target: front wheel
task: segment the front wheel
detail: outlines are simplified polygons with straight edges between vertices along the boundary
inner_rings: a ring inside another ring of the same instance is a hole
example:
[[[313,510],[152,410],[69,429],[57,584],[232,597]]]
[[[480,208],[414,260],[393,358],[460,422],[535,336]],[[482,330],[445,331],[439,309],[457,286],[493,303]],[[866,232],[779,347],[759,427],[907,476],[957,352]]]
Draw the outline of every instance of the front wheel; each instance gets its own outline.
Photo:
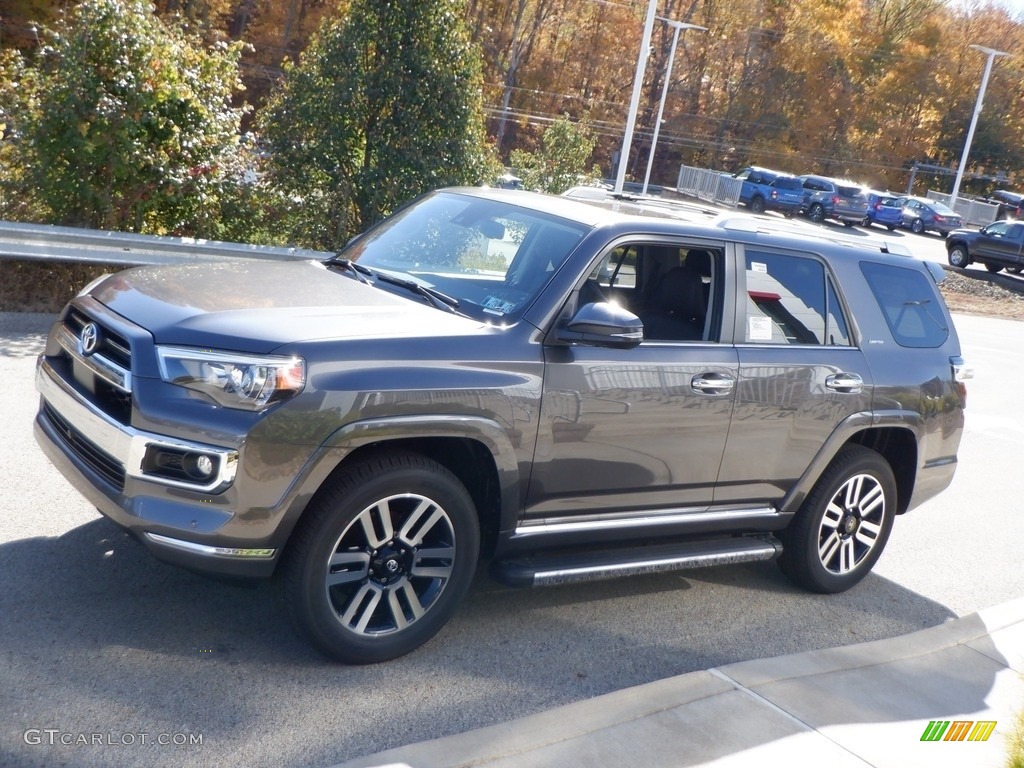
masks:
[[[896,509],[897,495],[895,480],[890,466],[877,452],[858,445],[850,445],[843,449],[823,473],[791,523],[781,534],[783,550],[778,562],[784,574],[801,587],[817,593],[837,593],[853,587],[868,574],[880,555],[890,534]]]
[[[985,267],[989,272],[994,274],[999,272],[1003,269],[1002,265],[989,262],[985,263]]]
[[[948,249],[948,261],[951,266],[958,268],[965,269],[970,263],[970,259],[968,251],[966,247],[960,244],[956,244]]]
[[[285,598],[299,630],[323,653],[346,663],[372,663],[397,658],[423,645],[446,624],[469,587],[475,571],[480,545],[479,522],[470,496],[458,479],[443,466],[421,455],[401,453],[362,461],[344,470],[319,494],[294,532],[283,561]]]
[[[910,227],[913,233],[918,234],[923,234],[925,229],[923,221],[919,218],[913,220]]]

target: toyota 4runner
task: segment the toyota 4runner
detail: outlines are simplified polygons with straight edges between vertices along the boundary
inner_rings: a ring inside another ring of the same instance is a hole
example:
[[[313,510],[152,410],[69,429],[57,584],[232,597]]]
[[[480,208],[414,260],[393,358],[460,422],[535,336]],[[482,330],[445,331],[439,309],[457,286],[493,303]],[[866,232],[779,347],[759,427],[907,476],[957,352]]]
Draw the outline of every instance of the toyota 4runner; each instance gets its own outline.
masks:
[[[836,593],[859,583],[879,558],[895,519],[945,489],[954,474],[963,424],[966,370],[953,324],[936,285],[941,268],[869,247],[814,238],[744,216],[698,221],[653,216],[621,201],[602,205],[509,190],[453,189],[429,194],[368,231],[326,262],[243,262],[132,269],[92,283],[61,312],[38,361],[36,437],[54,464],[102,513],[131,532],[161,560],[220,577],[257,580],[278,573],[296,624],[317,648],[339,660],[361,663],[395,658],[422,645],[446,623],[469,586],[481,557],[505,584],[541,585],[670,569],[774,559],[795,583],[815,592]]]

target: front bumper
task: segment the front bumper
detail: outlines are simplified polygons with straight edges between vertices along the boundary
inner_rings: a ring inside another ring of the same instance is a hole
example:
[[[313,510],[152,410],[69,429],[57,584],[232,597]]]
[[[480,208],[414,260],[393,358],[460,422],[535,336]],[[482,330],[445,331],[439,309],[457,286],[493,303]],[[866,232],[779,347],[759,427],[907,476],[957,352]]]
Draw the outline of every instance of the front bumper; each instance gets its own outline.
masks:
[[[227,540],[217,535],[235,516],[218,495],[232,484],[238,464],[238,451],[145,432],[120,423],[95,406],[59,376],[44,356],[37,362],[36,385],[42,398],[35,424],[34,434],[43,451],[68,480],[103,514],[138,537],[155,556],[168,562],[215,576],[234,578],[261,578],[271,575],[278,555],[278,549]],[[145,456],[155,447],[201,452],[218,457],[216,475],[202,487],[147,475]]]

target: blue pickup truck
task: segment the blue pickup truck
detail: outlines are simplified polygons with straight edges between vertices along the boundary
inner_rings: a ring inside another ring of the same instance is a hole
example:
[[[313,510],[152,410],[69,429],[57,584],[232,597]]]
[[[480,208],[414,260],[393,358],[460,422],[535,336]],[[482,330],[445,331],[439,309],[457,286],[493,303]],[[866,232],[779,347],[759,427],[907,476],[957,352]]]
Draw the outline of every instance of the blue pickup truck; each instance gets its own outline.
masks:
[[[733,176],[743,180],[739,202],[748,207],[755,213],[762,213],[768,210],[779,211],[786,215],[794,215],[799,212],[803,199],[803,190],[801,180],[790,174],[761,167],[749,166]]]

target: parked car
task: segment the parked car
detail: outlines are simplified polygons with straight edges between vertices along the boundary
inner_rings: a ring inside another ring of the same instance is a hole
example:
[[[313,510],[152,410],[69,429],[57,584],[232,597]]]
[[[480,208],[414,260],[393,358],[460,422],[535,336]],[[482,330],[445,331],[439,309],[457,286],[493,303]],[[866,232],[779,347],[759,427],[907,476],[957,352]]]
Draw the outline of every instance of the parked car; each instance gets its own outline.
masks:
[[[36,437],[49,459],[96,507],[163,560],[220,578],[263,579],[280,570],[285,606],[310,643],[334,658],[358,664],[392,659],[423,645],[448,622],[485,557],[495,578],[512,585],[545,585],[670,569],[776,558],[790,580],[816,593],[838,593],[864,580],[881,554],[895,519],[948,487],[956,469],[968,375],[952,320],[937,286],[941,267],[888,253],[878,246],[838,243],[778,226],[760,231],[746,218],[704,218],[640,201],[587,202],[515,190],[464,188],[432,192],[379,223],[326,261],[218,263],[138,268],[96,280],[60,312],[38,361]]]
[[[804,196],[800,211],[813,221],[819,223],[829,219],[834,219],[849,227],[862,223],[867,214],[868,200],[862,187],[852,182],[813,175],[799,176],[804,190]]]
[[[899,225],[904,198],[873,190],[867,191],[868,207],[867,212],[862,222],[862,226],[869,227],[874,224],[884,226],[890,231],[895,230]]]
[[[1024,194],[1014,192],[1006,190],[997,190],[991,194],[990,200],[998,205],[996,215],[996,220],[1000,220],[1009,218],[1014,219],[1019,219],[1024,218]]]
[[[948,260],[951,266],[965,268],[974,262],[982,263],[990,272],[996,273],[1005,268],[1011,273],[1018,274],[1024,269],[1024,223],[1012,220],[1000,220],[987,225],[979,230],[965,229],[958,229],[948,234],[946,241]]]
[[[926,198],[906,197],[904,201],[904,206],[901,212],[899,225],[909,229],[916,234],[922,234],[930,231],[934,231],[945,237],[953,230],[963,227],[963,218],[943,203]]]
[[[760,167],[750,166],[737,173],[734,177],[743,180],[739,198],[740,203],[747,206],[755,213],[763,213],[767,210],[779,211],[787,215],[793,215],[799,211],[803,198],[801,181],[793,175]]]

